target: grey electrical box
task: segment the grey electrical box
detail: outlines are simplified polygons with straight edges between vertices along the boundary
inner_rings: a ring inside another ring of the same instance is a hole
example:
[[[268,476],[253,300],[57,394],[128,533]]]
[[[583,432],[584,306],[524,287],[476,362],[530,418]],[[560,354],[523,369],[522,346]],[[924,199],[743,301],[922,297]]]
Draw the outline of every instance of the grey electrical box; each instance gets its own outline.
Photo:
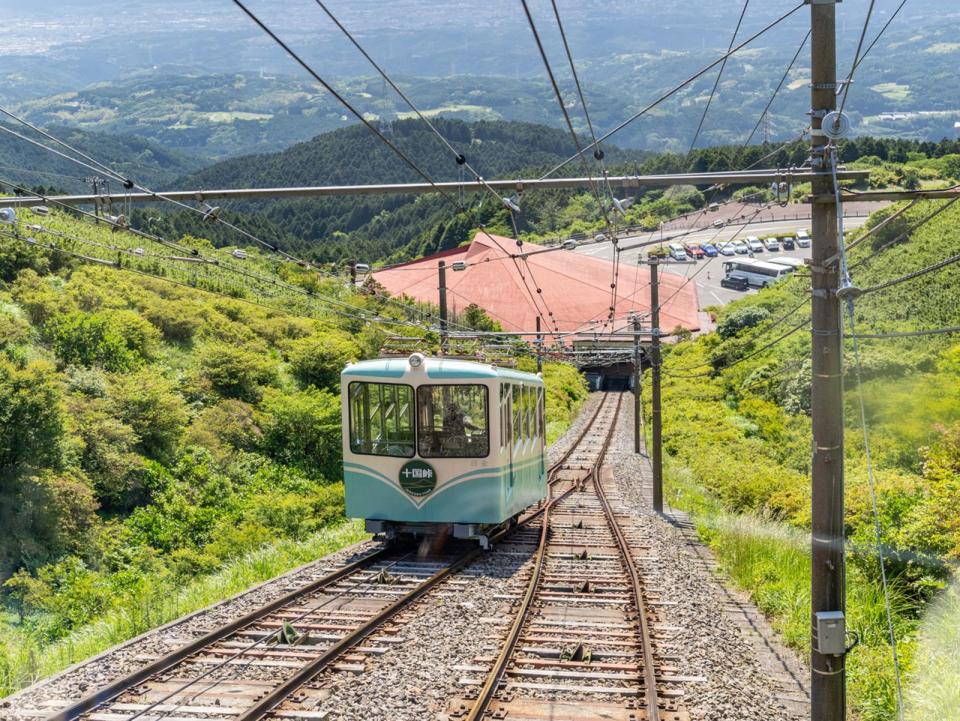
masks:
[[[845,617],[843,611],[822,611],[815,614],[817,630],[817,652],[823,655],[844,655],[846,648]]]

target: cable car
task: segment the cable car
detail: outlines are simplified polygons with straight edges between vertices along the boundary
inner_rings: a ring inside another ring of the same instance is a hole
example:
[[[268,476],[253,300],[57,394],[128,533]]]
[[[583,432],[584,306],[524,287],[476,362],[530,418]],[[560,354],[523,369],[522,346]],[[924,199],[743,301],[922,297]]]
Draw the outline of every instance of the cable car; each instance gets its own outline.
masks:
[[[458,538],[476,538],[486,547],[488,536],[546,495],[544,384],[539,376],[493,365],[457,359],[428,357],[415,353],[406,358],[381,358],[348,365],[341,373],[344,475],[347,517],[364,518],[368,533],[384,533],[388,538],[449,533]]]

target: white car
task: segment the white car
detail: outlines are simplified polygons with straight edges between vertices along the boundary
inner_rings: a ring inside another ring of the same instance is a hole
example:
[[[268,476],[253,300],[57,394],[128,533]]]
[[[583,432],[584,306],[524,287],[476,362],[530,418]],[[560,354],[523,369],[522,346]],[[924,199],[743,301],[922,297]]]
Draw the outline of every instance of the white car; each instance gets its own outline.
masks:
[[[745,255],[749,253],[749,247],[747,243],[742,240],[735,240],[731,242],[734,250],[737,254],[741,254]]]
[[[754,253],[763,252],[765,247],[763,245],[758,239],[755,238],[747,240],[747,245],[750,251]]]
[[[684,246],[678,243],[672,243],[668,245],[670,257],[677,261],[686,261],[688,258]]]
[[[720,254],[726,256],[732,256],[736,254],[736,250],[734,242],[726,242],[728,243],[719,244],[717,247]]]
[[[796,232],[796,242],[797,246],[801,248],[805,248],[810,247],[811,243],[811,239],[809,235],[806,230],[800,230]]]
[[[770,237],[765,240],[764,243],[766,250],[774,252],[779,251],[780,249],[778,238],[774,237]]]

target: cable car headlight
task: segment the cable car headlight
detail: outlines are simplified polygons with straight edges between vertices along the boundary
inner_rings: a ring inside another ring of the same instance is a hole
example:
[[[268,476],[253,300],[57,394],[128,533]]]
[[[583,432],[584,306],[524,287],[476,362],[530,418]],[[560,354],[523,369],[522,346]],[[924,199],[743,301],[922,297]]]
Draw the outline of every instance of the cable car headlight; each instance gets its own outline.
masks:
[[[422,366],[424,360],[424,356],[419,353],[412,353],[408,360],[409,365],[413,368],[418,368]]]

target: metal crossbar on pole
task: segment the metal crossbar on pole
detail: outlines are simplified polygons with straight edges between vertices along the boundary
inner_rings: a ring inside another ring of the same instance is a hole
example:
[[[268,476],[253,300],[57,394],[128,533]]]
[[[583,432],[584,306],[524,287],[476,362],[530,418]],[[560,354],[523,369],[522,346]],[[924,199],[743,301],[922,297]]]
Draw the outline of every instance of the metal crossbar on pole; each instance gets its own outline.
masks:
[[[556,189],[590,187],[591,179],[586,177],[567,177],[563,178],[484,180],[484,187],[476,182],[448,182],[260,188],[245,188],[202,190],[176,190],[159,193],[108,193],[50,196],[43,198],[27,196],[4,198],[0,203],[9,207],[28,207],[50,203],[81,204],[137,203],[167,201],[171,200],[180,202],[239,199],[271,199],[297,197],[313,197],[396,194],[422,194],[442,192],[482,191],[486,185],[495,190],[514,192],[535,189]],[[620,188],[663,187],[678,185],[744,184],[749,185],[769,183],[782,180],[788,173],[794,182],[812,181],[817,174],[807,170],[791,171],[769,169],[765,170],[652,175],[611,176],[607,179],[611,186]],[[842,180],[857,180],[869,178],[869,171],[851,170],[839,170],[838,177]]]

